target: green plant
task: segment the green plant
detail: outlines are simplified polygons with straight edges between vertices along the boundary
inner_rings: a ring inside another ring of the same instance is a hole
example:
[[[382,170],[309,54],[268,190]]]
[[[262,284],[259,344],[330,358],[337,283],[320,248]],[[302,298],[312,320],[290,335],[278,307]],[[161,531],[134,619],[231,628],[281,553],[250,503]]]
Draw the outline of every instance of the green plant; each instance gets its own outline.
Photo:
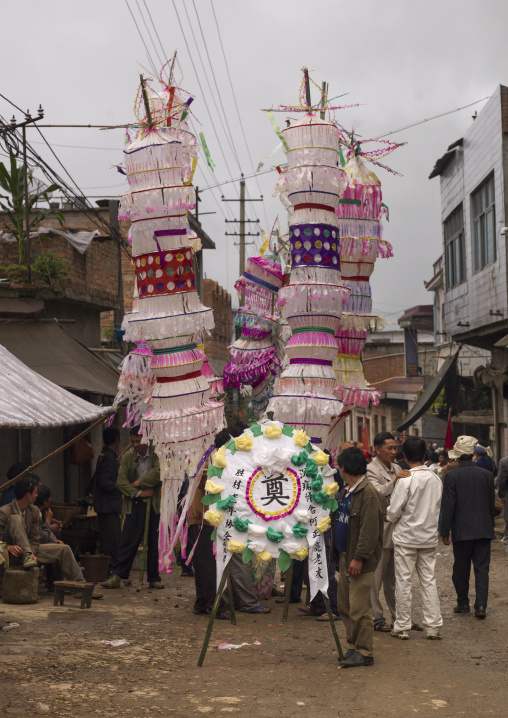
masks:
[[[44,282],[50,285],[59,280],[62,274],[71,269],[69,264],[58,256],[54,255],[49,252],[42,252],[32,261],[32,269],[40,274]]]
[[[11,151],[10,156],[10,173],[2,161],[0,164],[0,188],[8,194],[0,194],[0,199],[5,200],[0,202],[0,206],[6,213],[11,224],[10,228],[18,243],[19,255],[19,265],[24,265],[26,261],[25,210],[24,183],[24,165],[17,165],[15,158]],[[56,217],[62,227],[64,223],[63,214],[57,210],[37,207],[37,202],[48,201],[51,193],[60,188],[53,184],[42,191],[30,191],[28,199],[28,210],[31,215],[29,230],[34,228],[47,217]],[[34,180],[30,170],[28,176],[29,185],[33,186]]]

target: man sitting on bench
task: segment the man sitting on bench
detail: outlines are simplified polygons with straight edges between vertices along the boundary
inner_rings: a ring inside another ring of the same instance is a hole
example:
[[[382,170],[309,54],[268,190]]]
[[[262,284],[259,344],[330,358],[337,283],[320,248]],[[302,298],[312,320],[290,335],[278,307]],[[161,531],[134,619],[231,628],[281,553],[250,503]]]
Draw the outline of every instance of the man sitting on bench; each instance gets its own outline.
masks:
[[[12,502],[0,508],[0,541],[5,542],[9,553],[11,566],[20,565],[26,570],[36,566],[38,562],[44,564],[58,564],[65,581],[84,582],[85,580],[71,549],[67,544],[59,543],[40,544],[39,525],[40,510],[34,505],[37,495],[37,478],[31,473],[15,481],[14,488],[14,498]]]

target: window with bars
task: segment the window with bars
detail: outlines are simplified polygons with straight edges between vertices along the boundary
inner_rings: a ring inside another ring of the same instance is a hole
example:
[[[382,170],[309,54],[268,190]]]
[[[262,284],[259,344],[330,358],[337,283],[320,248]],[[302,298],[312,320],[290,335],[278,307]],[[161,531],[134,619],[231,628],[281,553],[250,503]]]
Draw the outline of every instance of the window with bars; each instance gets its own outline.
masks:
[[[473,227],[473,246],[474,268],[476,272],[496,260],[495,234],[495,206],[494,175],[492,174],[472,193],[471,198],[472,221]]]
[[[444,224],[445,254],[446,280],[446,288],[449,289],[463,282],[465,278],[465,263],[464,240],[463,215],[463,206],[462,203],[445,219]]]

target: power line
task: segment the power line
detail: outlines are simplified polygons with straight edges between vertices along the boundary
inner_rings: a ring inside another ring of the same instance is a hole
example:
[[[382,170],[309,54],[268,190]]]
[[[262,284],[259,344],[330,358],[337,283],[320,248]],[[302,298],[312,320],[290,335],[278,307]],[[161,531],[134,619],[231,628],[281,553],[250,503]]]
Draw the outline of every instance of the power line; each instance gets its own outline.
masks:
[[[154,63],[144,39],[134,15],[129,5],[128,0],[124,0],[130,13],[137,30],[143,44],[146,50],[149,59],[152,64],[153,67],[155,67],[155,63]]]
[[[151,41],[158,59],[162,66],[164,64],[163,60],[161,60],[159,53],[151,34],[144,16],[139,5],[139,4],[138,0],[135,0],[138,10],[149,37]],[[146,7],[146,2],[145,5]]]
[[[251,170],[255,173],[254,165],[241,116],[239,109],[235,91],[231,76],[227,59],[218,22],[213,4],[213,0],[210,0],[210,3],[219,39],[221,49],[227,73],[236,111],[241,129],[242,134],[247,151],[251,166]],[[265,203],[263,203],[263,209],[268,229],[269,223]],[[256,175],[256,182],[259,193],[261,194],[261,188]]]

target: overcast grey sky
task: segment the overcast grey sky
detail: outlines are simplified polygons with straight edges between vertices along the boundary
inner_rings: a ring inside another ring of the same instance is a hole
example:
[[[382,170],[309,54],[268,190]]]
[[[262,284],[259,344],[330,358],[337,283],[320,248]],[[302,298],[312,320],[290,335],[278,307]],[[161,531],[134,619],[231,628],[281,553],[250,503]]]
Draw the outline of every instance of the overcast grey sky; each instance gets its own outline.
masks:
[[[302,67],[307,64],[316,82],[328,81],[331,96],[348,92],[341,102],[362,106],[338,112],[337,120],[366,137],[373,137],[490,96],[498,84],[508,84],[506,37],[508,3],[504,0],[428,0],[421,2],[364,0],[360,3],[326,0],[212,0],[254,167],[279,142],[261,108],[297,102]],[[212,101],[224,108],[241,169],[247,176],[253,172],[232,97],[210,0],[90,0],[25,0],[21,3],[2,4],[1,93],[21,107],[34,111],[42,102],[46,123],[119,124],[133,121],[132,107],[141,70],[148,66],[147,53],[129,11],[130,6],[156,66],[162,51],[147,12],[149,8],[167,58],[177,49],[184,75],[182,86],[194,95],[193,112],[200,122],[217,169],[214,176],[201,165],[194,182],[203,187],[239,177],[240,172]],[[395,177],[381,169],[375,170],[383,184],[384,198],[390,209],[390,223],[385,223],[384,236],[394,245],[394,259],[378,260],[372,281],[375,310],[394,323],[405,307],[433,301],[422,282],[432,276],[432,264],[441,253],[439,179],[427,180],[435,161],[471,125],[471,115],[484,103],[392,135],[393,140],[409,142],[386,159],[404,177]],[[44,129],[44,134],[69,172],[87,196],[121,194],[125,185],[113,166],[122,162],[123,132],[88,129]],[[203,192],[200,211],[218,213],[202,217],[204,227],[216,243],[218,250],[205,252],[205,273],[231,291],[238,274],[238,250],[223,232],[232,230],[223,217],[237,216],[238,204],[220,203],[220,195],[235,197],[238,183]],[[275,171],[246,182],[250,197],[265,196],[265,202],[248,206],[247,217],[261,220],[265,230],[278,214],[285,225],[286,213],[270,192],[277,178]],[[50,165],[60,170],[34,130],[28,136]],[[0,113],[9,119],[14,109],[0,97]],[[201,83],[202,93],[185,43],[186,38]],[[282,151],[271,160],[273,164],[286,161]],[[175,5],[186,37],[179,28]],[[220,92],[215,90],[211,67]],[[207,73],[201,64],[197,44]]]

